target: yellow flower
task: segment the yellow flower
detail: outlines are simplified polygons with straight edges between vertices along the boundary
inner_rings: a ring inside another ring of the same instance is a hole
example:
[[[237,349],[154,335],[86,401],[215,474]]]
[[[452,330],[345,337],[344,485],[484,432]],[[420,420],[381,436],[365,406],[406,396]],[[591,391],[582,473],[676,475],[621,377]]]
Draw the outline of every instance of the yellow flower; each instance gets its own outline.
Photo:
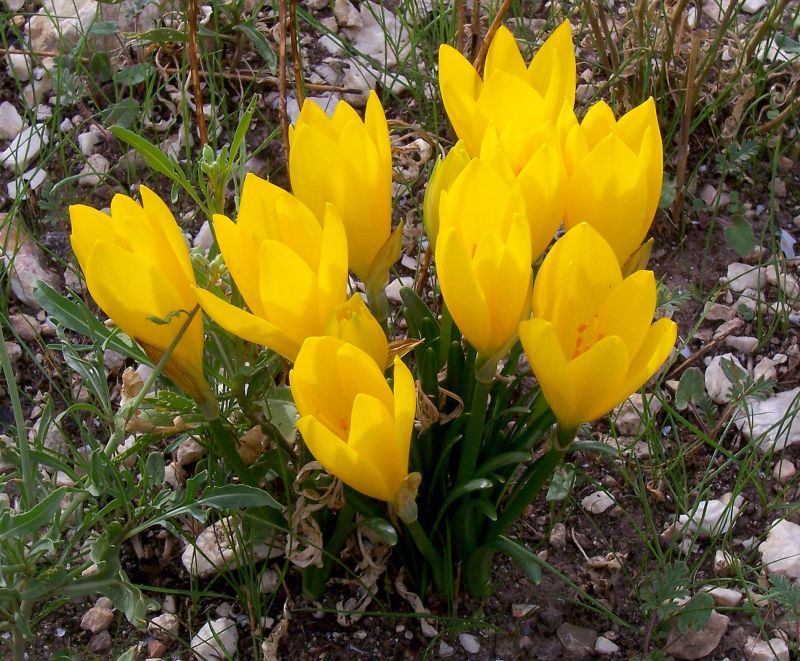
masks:
[[[517,185],[511,186],[493,169],[478,159],[474,159],[448,190],[442,193],[440,201],[440,228],[435,255],[438,275],[444,299],[456,324],[470,343],[486,358],[499,357],[515,339],[520,320],[528,314],[531,277],[530,231],[525,215],[525,205]]]
[[[675,323],[665,317],[651,324],[656,305],[656,284],[652,271],[638,271],[623,280],[619,264],[611,247],[589,224],[582,223],[566,233],[549,252],[537,275],[533,291],[533,318],[520,324],[520,338],[543,393],[563,429],[570,429],[607,413],[638,389],[654,374],[668,356],[674,344],[677,330]]]
[[[527,68],[512,33],[503,26],[496,32],[488,51],[482,79],[468,60],[454,48],[444,45],[439,48],[439,83],[445,109],[458,137],[464,140],[468,152],[473,157],[478,156],[483,136],[490,123],[494,123],[497,131],[501,134],[510,122],[517,121],[523,126],[534,128],[543,121],[549,120],[555,125],[564,111],[571,112],[574,105],[576,69],[569,22],[564,21],[545,42]]]
[[[111,216],[84,205],[72,205],[69,209],[72,230],[71,241],[74,252],[83,271],[89,291],[98,305],[123,331],[140,344],[153,362],[158,362],[175,338],[198,303],[194,290],[195,279],[186,242],[171,212],[161,199],[146,187],[140,186],[142,206],[126,195],[116,194],[111,202]],[[203,326],[201,314],[196,314],[173,350],[164,368],[164,374],[181,389],[194,398],[210,413],[216,406],[203,372]]]
[[[551,241],[563,218],[565,205],[566,174],[556,132],[551,122],[542,122],[537,128],[529,129],[515,121],[508,124],[502,134],[498,134],[494,124],[490,124],[485,132],[480,151],[480,160],[492,167],[510,187],[517,183],[523,198],[530,231],[531,255],[535,261]],[[448,190],[470,161],[464,142],[460,140],[450,151],[444,159],[437,162],[427,187],[424,200],[424,218],[427,235],[435,250],[439,229],[439,202],[442,192]]]
[[[394,393],[390,388],[381,370],[364,351],[337,338],[329,337],[314,337],[304,343],[290,376],[291,391],[300,416],[297,425],[309,450],[325,469],[359,492],[394,504],[408,475],[408,457],[416,407],[416,392],[413,375],[398,357],[394,358]]]
[[[347,234],[350,268],[364,283],[385,274],[385,266],[382,274],[373,273],[384,265],[372,265],[382,246],[389,240],[391,231],[392,163],[388,129],[383,109],[375,93],[371,91],[363,122],[347,102],[339,102],[331,118],[311,100],[304,103],[295,127],[290,128],[289,172],[293,192],[321,222],[328,203],[332,203],[340,214]]]
[[[456,144],[446,155],[444,159],[438,158],[426,187],[423,204],[423,215],[426,234],[433,249],[435,249],[439,230],[439,202],[442,191],[449,189],[457,177],[466,167],[470,160],[463,141],[459,140]]]
[[[386,364],[388,351],[376,338],[384,334],[361,301],[346,302],[347,274],[347,245],[344,227],[335,208],[327,204],[322,226],[308,208],[294,196],[270,183],[251,174],[246,177],[236,224],[223,215],[214,215],[214,230],[225,262],[250,312],[241,309],[202,289],[196,291],[204,311],[221,326],[235,335],[270,348],[293,362],[305,338],[330,332],[343,333],[349,340],[362,345],[382,367]]]
[[[616,121],[612,111],[606,103],[600,102],[591,107],[580,124],[575,124],[567,135],[564,155],[569,178],[567,189],[567,204],[564,222],[568,229],[582,222],[591,224],[611,245],[620,263],[624,264],[644,240],[656,212],[661,192],[663,168],[662,143],[653,99],[651,98]]]

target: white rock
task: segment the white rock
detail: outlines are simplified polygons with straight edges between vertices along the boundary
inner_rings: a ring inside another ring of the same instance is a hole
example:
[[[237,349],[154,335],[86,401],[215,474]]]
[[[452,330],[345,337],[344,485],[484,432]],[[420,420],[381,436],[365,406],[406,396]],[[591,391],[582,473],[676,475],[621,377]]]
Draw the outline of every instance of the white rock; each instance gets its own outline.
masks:
[[[729,618],[712,610],[711,615],[705,626],[697,631],[690,627],[685,633],[681,633],[678,627],[677,618],[673,618],[672,627],[668,635],[665,651],[669,655],[679,659],[695,660],[708,656],[719,644],[729,624]]]
[[[20,82],[25,82],[30,79],[33,67],[31,62],[28,56],[22,53],[13,53],[7,55],[7,68],[10,76]]]
[[[191,649],[197,661],[220,661],[224,659],[235,658],[236,649],[238,641],[238,633],[235,622],[228,618],[220,618],[205,624],[191,640]]]
[[[174,614],[168,613],[163,613],[151,619],[148,625],[148,633],[156,639],[166,642],[176,639],[180,631],[180,622]]]
[[[439,646],[438,653],[439,657],[444,658],[448,658],[455,653],[455,648],[443,640],[441,640]]]
[[[0,153],[0,163],[7,169],[21,171],[37,158],[42,149],[49,141],[49,133],[42,123],[22,129],[5,150]]]
[[[4,100],[0,105],[0,138],[7,140],[13,140],[19,134],[23,127],[23,121],[14,105]]]
[[[771,359],[767,357],[764,357],[756,364],[753,370],[753,380],[758,381],[759,379],[768,380],[777,378],[776,363]]]
[[[715,553],[713,566],[715,575],[720,576],[728,576],[731,574],[734,563],[733,557],[728,553],[723,550],[718,549]]]
[[[800,526],[785,520],[780,520],[774,523],[768,534],[767,539],[758,546],[764,568],[769,573],[784,576],[790,578],[800,578]]]
[[[732,383],[728,378],[723,369],[722,364],[722,360],[731,361],[735,368],[741,370],[741,374],[746,374],[745,369],[733,354],[727,353],[713,358],[707,368],[704,376],[705,386],[710,398],[715,402],[719,404],[724,404],[730,402],[730,394]]]
[[[736,311],[731,307],[717,303],[707,302],[704,309],[705,318],[710,321],[721,321],[726,322],[734,319],[736,315]]]
[[[702,590],[708,593],[712,598],[717,606],[721,606],[736,607],[742,600],[744,595],[740,591],[722,587],[707,587]]]
[[[643,400],[643,396],[639,393],[635,393],[619,406],[612,415],[612,418],[619,434],[626,436],[636,436],[643,431],[647,419],[652,419],[660,410],[662,406],[660,400],[650,395],[647,399],[648,416],[644,414],[645,406]]]
[[[35,166],[7,184],[7,191],[10,198],[16,200],[23,200],[27,198],[29,192],[38,190],[47,178],[47,172],[39,166]]]
[[[741,330],[744,326],[744,321],[737,317],[736,317],[723,323],[716,329],[713,335],[713,339],[721,338],[724,336],[731,335]]]
[[[110,163],[106,157],[101,154],[96,153],[89,156],[80,173],[78,180],[79,185],[91,187],[99,185],[110,168]]]
[[[387,286],[385,290],[387,296],[390,301],[401,302],[402,300],[400,293],[401,288],[406,287],[412,287],[414,282],[414,278],[410,276],[401,276],[403,277],[393,279]]]
[[[52,89],[53,77],[48,71],[41,78],[32,80],[24,88],[22,94],[22,98],[28,108],[32,109],[43,101],[45,97]]]
[[[677,522],[680,530],[685,534],[696,534],[700,537],[710,537],[726,533],[732,528],[740,514],[745,499],[740,495],[731,503],[731,494],[726,494],[719,499],[701,501],[690,515],[680,515]]]
[[[459,634],[459,643],[466,652],[470,654],[479,654],[481,647],[479,641],[474,635],[466,633]]]
[[[274,569],[266,569],[261,577],[260,586],[260,592],[265,594],[274,592],[280,584],[280,575]]]
[[[782,459],[777,462],[773,468],[772,474],[775,479],[782,484],[788,483],[796,474],[796,468],[790,460],[786,459]]]
[[[101,133],[95,130],[89,130],[77,136],[77,141],[81,152],[87,157],[93,154],[97,146],[103,139],[103,137]]]
[[[745,0],[741,7],[742,11],[747,12],[745,13],[753,14],[757,12],[761,9],[768,5],[768,0]]]
[[[9,341],[5,341],[5,348],[10,361],[13,366],[17,361],[18,362],[22,355],[22,349],[17,343]]]
[[[740,263],[733,263],[728,265],[726,279],[732,292],[742,292],[747,289],[761,290],[767,285],[766,274],[762,268]]]
[[[797,412],[800,408],[800,387],[780,393],[763,400],[748,399],[743,410],[737,412],[734,417],[734,422],[746,437],[759,443],[759,447],[762,452],[767,452],[772,449],[779,451],[790,445],[800,443],[800,416]]]
[[[10,325],[15,334],[24,340],[29,342],[35,340],[37,336],[41,334],[42,330],[41,323],[34,317],[30,315],[22,313],[16,313],[9,316]]]
[[[214,241],[214,237],[211,228],[210,223],[206,219],[194,238],[192,243],[193,247],[199,249],[202,253],[207,253]]]
[[[344,27],[363,28],[363,21],[359,12],[348,0],[335,0],[333,9],[333,13],[339,26]]]
[[[599,636],[595,643],[594,649],[598,654],[607,655],[612,655],[616,654],[620,651],[620,647],[604,636]]]
[[[615,499],[608,493],[604,491],[597,491],[585,497],[581,502],[582,507],[587,511],[593,514],[601,514],[603,513],[616,504]]]
[[[11,271],[11,283],[12,291],[19,300],[30,307],[38,310],[40,307],[33,296],[33,289],[36,283],[41,280],[46,282],[56,289],[60,287],[60,280],[58,275],[44,268],[42,264],[44,258],[38,246],[24,234],[18,231],[12,223],[8,223],[4,214],[0,214],[0,256]]]
[[[81,628],[95,634],[108,629],[113,621],[114,615],[111,609],[100,606],[92,606],[83,616],[80,623]]]
[[[193,438],[189,437],[182,441],[177,450],[176,457],[178,463],[182,466],[193,464],[200,460],[206,455],[207,451],[205,447]]]
[[[745,354],[751,354],[757,348],[759,341],[756,337],[746,336],[727,336],[724,342],[728,347]]]
[[[768,641],[764,641],[753,637],[748,637],[745,643],[743,651],[747,661],[790,661],[790,655],[788,647],[785,641],[780,638],[773,638]]]
[[[242,531],[240,522],[235,521],[233,517],[228,517],[203,530],[193,544],[187,545],[181,557],[184,567],[194,576],[205,578],[226,569],[236,568],[239,558],[245,557],[249,561],[255,562],[282,556],[284,552],[283,543],[275,536],[270,544],[259,544],[247,549],[247,554],[241,548]]]

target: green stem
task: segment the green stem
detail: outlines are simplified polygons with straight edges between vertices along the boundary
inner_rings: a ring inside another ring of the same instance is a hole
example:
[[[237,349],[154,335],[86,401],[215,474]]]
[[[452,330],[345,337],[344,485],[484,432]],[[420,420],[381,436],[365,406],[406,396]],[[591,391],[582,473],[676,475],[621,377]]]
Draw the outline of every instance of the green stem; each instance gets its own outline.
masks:
[[[18,626],[14,626],[13,633],[13,644],[12,657],[14,661],[25,661],[26,657],[25,649],[26,643],[23,633]],[[23,619],[29,623],[33,608],[34,603],[30,600],[22,600],[20,604],[20,614]]]
[[[25,426],[25,420],[22,409],[16,380],[5,343],[4,335],[0,328],[0,362],[7,383],[9,396],[11,400],[17,436],[17,446],[20,458],[20,486],[22,501],[22,510],[26,512],[31,510],[35,503],[34,487],[36,478],[33,460]]]
[[[434,584],[437,590],[441,591],[443,589],[442,574],[442,560],[441,556],[421,526],[418,520],[404,524],[419,551],[431,567]]]
[[[239,478],[242,483],[251,486],[258,486],[258,481],[240,456],[236,447],[236,442],[229,429],[219,417],[208,422],[208,428],[211,433],[215,448],[219,450],[226,463],[234,472]]]
[[[550,449],[548,452],[528,467],[518,482],[517,486],[498,515],[497,520],[492,523],[483,541],[483,545],[490,546],[494,544],[500,536],[504,534],[523,513],[530,502],[551,476],[556,467],[563,461],[565,452],[559,449]]]
[[[349,535],[353,529],[356,510],[353,506],[346,503],[337,514],[334,530],[328,542],[324,547],[323,552],[324,558],[322,567],[308,566],[303,573],[303,589],[306,597],[313,601],[318,600],[322,594],[330,576],[334,565]]]
[[[366,291],[369,307],[373,315],[383,328],[384,332],[388,334],[388,320],[390,309],[388,298],[385,291],[385,287],[368,287]]]
[[[476,469],[480,451],[490,390],[493,385],[493,381],[485,382],[476,378],[469,415],[465,431],[465,435],[461,451],[455,485],[466,483],[473,475]]]

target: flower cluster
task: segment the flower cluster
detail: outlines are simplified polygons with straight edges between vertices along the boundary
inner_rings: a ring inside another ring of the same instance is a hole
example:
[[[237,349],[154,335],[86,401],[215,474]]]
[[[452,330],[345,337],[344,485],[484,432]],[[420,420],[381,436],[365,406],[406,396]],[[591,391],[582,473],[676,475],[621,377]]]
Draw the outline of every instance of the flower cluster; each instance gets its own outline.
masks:
[[[95,301],[124,332],[140,343],[154,362],[162,361],[164,374],[212,415],[217,404],[204,375],[204,329],[200,309],[227,333],[272,350],[293,365],[288,379],[304,444],[324,468],[361,494],[390,504],[427,562],[437,586],[445,586],[449,560],[463,562],[466,588],[479,594],[486,582],[486,559],[509,540],[501,537],[564,455],[580,424],[603,415],[648,381],[668,356],[675,342],[676,325],[666,318],[654,322],[657,282],[645,267],[652,242],[645,240],[659,200],[662,178],[662,144],[652,98],[618,118],[603,101],[591,107],[580,122],[575,114],[575,63],[569,23],[559,26],[527,66],[510,31],[500,28],[489,47],[482,77],[461,53],[446,45],[440,48],[439,79],[444,106],[459,140],[434,168],[424,198],[424,220],[443,304],[438,316],[410,291],[403,292],[408,330],[416,341],[412,373],[390,341],[385,288],[389,269],[399,256],[403,224],[392,230],[392,161],[388,127],[378,96],[370,94],[363,121],[350,105],[341,101],[330,117],[312,102],[306,102],[289,134],[291,193],[253,175],[245,177],[235,220],[218,213],[210,220],[226,270],[196,281],[185,240],[172,214],[155,194],[141,186],[142,206],[122,194],[113,199],[110,216],[81,205],[71,207],[73,247]],[[511,374],[523,349],[559,430],[545,458],[531,463],[509,491],[517,463],[529,459],[534,430],[542,420],[535,396],[519,429],[501,417],[516,394],[496,377],[497,366],[511,355],[503,374]],[[469,409],[445,412],[439,384]],[[435,410],[415,433],[418,400]],[[417,488],[425,489],[426,508],[417,510]],[[352,283],[361,280],[367,301]],[[495,488],[492,497],[472,493]]]

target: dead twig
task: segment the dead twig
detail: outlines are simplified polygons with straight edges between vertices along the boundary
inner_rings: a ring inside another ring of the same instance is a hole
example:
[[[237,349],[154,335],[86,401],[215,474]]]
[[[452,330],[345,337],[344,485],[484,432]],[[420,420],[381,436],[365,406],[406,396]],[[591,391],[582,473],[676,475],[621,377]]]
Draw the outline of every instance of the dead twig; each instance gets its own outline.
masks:
[[[430,242],[427,247],[421,258],[419,272],[419,276],[415,290],[417,294],[421,297],[427,283],[429,274],[429,267],[432,255],[432,248]]]
[[[512,0],[504,0],[499,8],[482,42],[478,52],[473,62],[475,69],[480,73],[483,67],[489,46],[495,34],[501,25],[512,4]]]
[[[676,190],[672,213],[673,222],[679,223],[681,230],[681,237],[686,235],[685,221],[682,215],[682,209],[688,161],[690,129],[695,104],[697,56],[703,32],[695,29],[692,34],[690,56],[686,76],[686,89],[684,109],[678,140],[678,154],[675,186]]]
[[[288,165],[289,155],[289,139],[287,105],[287,62],[286,53],[287,31],[287,21],[286,0],[279,0],[279,36],[278,91],[279,95],[278,102],[279,119],[281,131],[282,140],[284,147],[286,162]]]
[[[302,108],[305,97],[304,88],[304,80],[302,72],[302,64],[299,52],[299,48],[298,31],[296,15],[296,0],[290,0],[290,25],[291,46],[294,74],[295,91],[298,107]]]
[[[457,50],[463,54],[464,46],[464,0],[456,0],[456,23],[455,46]]]
[[[203,109],[203,99],[199,72],[201,68],[198,56],[197,33],[198,9],[197,0],[187,0],[188,9],[187,22],[187,44],[190,70],[195,106],[195,110],[200,146],[208,144],[208,137],[205,117]]]
[[[478,42],[480,38],[481,27],[480,6],[480,0],[473,0],[472,9],[470,31],[470,44],[469,49],[473,59],[477,55],[476,50]]]

